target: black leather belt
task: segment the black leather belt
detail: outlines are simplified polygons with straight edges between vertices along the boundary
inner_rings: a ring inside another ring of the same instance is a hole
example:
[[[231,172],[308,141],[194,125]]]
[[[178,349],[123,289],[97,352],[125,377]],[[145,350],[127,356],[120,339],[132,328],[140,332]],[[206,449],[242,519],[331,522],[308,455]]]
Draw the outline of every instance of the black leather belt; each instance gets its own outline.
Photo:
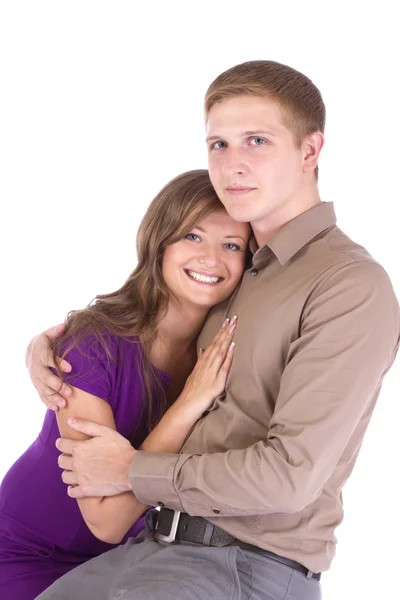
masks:
[[[253,545],[242,542],[222,529],[214,525],[202,517],[194,517],[181,512],[166,508],[154,511],[155,516],[154,529],[154,538],[161,541],[169,543],[176,541],[185,541],[199,544],[204,546],[223,547],[235,545],[245,550],[254,552],[286,565],[302,573],[308,578],[312,578],[319,581],[321,577],[321,573],[314,573],[296,561],[281,556]]]

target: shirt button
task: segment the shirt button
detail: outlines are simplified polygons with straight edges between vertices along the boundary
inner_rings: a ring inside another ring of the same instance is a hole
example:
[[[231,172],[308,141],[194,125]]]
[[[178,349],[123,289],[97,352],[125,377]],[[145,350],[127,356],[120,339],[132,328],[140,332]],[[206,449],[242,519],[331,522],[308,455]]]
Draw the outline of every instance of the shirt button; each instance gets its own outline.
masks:
[[[213,509],[213,513],[218,514],[220,514],[220,510],[216,509]]]
[[[251,275],[253,276],[257,276],[258,272],[258,269],[257,268],[253,268],[251,271]]]

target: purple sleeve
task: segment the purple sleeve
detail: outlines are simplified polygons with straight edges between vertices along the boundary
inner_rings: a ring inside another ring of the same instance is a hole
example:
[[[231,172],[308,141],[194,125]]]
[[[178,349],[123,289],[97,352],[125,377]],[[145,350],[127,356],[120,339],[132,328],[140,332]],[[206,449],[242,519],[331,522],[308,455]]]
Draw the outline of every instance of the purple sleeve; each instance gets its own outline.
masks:
[[[104,400],[109,401],[113,388],[113,374],[115,371],[115,358],[109,358],[101,344],[93,335],[88,335],[79,342],[79,345],[68,351],[64,358],[71,364],[72,369],[70,373],[64,373],[64,378],[66,383],[98,397]],[[111,355],[114,356],[114,349],[111,340],[107,337],[107,342]],[[52,369],[56,374],[56,370]]]

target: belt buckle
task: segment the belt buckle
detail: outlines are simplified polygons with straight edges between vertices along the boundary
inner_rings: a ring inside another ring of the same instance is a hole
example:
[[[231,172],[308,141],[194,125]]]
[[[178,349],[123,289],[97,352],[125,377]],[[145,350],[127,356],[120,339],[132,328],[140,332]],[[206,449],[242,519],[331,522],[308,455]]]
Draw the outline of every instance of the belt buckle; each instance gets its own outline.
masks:
[[[153,535],[154,538],[160,541],[168,543],[172,543],[176,539],[176,535],[178,527],[181,511],[174,510],[170,531],[168,535],[165,535],[157,532],[157,528]]]

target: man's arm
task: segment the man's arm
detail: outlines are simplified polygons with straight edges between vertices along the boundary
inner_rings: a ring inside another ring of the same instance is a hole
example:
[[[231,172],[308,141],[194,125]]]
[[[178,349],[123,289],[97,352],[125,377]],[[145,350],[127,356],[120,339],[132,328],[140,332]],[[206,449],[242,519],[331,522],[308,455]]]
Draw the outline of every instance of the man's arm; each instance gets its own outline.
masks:
[[[146,505],[139,503],[131,492],[120,494],[111,498],[88,497],[77,500],[82,516],[88,527],[96,537],[105,542],[112,543],[120,543],[124,535],[146,509]],[[68,425],[68,419],[73,416],[83,419],[96,419],[98,424],[114,430],[116,429],[115,421],[110,404],[104,400],[78,388],[72,386],[72,393],[69,399],[68,406],[58,411],[57,416],[57,421],[61,436],[77,441],[89,439],[87,435],[76,431]],[[64,482],[68,484],[69,472],[64,472],[63,477]]]
[[[105,542],[114,544],[120,543],[127,532],[147,508],[147,505],[138,502],[131,490],[117,495],[100,497],[83,497],[77,499],[81,513],[88,527],[96,537]],[[72,394],[69,399],[68,407],[60,410],[57,414],[57,420],[61,435],[72,443],[87,440],[91,434],[99,436],[105,435],[107,439],[120,441],[111,407],[107,401],[72,386]],[[154,450],[169,453],[177,453],[183,441],[198,416],[198,410],[203,410],[204,406],[197,410],[190,410],[190,406],[182,406],[183,402],[177,401],[164,416],[158,425],[144,441],[143,446],[149,453]],[[62,477],[65,484],[73,484],[75,475],[72,471],[68,470],[63,472]],[[71,427],[68,422],[70,418],[77,418],[81,425],[80,431]],[[128,441],[124,439],[123,448],[132,456],[135,452]],[[64,459],[71,463],[71,458],[61,456],[58,463],[62,466]],[[97,423],[93,426],[87,422],[95,419]],[[126,473],[128,473],[130,459],[127,460]],[[69,488],[71,493],[74,488]]]
[[[133,457],[137,452],[126,439],[114,430],[115,426],[110,407],[104,401],[90,394],[86,394],[86,400],[76,389],[69,404],[69,409],[63,409],[58,416],[61,434],[70,436],[56,441],[57,448],[63,453],[59,458],[59,466],[65,470],[62,476],[64,482],[70,484],[68,492],[71,497],[95,500],[94,496],[114,496],[130,490],[129,483],[129,468]],[[210,405],[225,389],[226,381],[232,362],[234,346],[232,340],[236,324],[235,316],[228,325],[227,319],[219,330],[212,343],[205,351],[201,352],[193,372],[189,377],[181,394],[142,444],[142,448],[149,452],[177,453],[182,445],[190,429]],[[93,516],[97,515],[96,522],[101,524],[103,520],[98,504],[91,502],[90,507],[96,507],[91,511],[90,520],[93,526]],[[112,498],[102,500],[101,508],[104,512],[104,506],[110,507],[107,515],[112,520]],[[102,422],[109,426],[100,425],[92,421],[97,418],[97,411],[103,414]],[[89,421],[70,417],[77,414],[90,419]],[[81,441],[81,433],[92,438]],[[80,395],[79,402],[75,402],[75,393]]]
[[[32,382],[36,389],[42,401],[48,408],[57,412],[59,408],[65,407],[67,403],[67,398],[72,394],[72,388],[63,382],[51,371],[50,367],[55,367],[50,349],[50,345],[53,340],[61,336],[65,329],[65,325],[61,324],[51,328],[33,338],[30,342],[26,351],[25,360]],[[71,372],[71,366],[66,360],[62,360],[60,366],[62,372]]]
[[[260,441],[249,448],[214,454],[172,456],[139,452],[133,457],[130,470],[130,485],[139,500],[151,503],[163,502],[166,506],[205,517],[219,516],[240,516],[280,512],[296,513],[315,500],[334,471],[354,432],[376,398],[384,375],[393,362],[399,339],[399,306],[386,273],[374,263],[354,263],[343,268],[321,284],[308,302],[304,311],[300,338],[292,343],[266,442]]]

